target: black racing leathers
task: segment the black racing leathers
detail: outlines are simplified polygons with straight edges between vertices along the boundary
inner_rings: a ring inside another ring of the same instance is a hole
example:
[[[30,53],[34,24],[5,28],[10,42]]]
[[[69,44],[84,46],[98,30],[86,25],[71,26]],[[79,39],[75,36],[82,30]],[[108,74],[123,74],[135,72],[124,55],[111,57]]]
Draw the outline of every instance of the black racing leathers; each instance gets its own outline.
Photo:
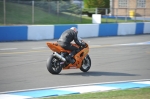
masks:
[[[64,48],[64,49],[74,51],[74,50],[78,50],[78,48],[74,46],[71,45],[71,43],[74,39],[74,41],[77,45],[82,46],[82,43],[80,43],[77,37],[77,33],[74,31],[70,29],[69,29],[65,31],[64,31],[58,41],[58,44]]]

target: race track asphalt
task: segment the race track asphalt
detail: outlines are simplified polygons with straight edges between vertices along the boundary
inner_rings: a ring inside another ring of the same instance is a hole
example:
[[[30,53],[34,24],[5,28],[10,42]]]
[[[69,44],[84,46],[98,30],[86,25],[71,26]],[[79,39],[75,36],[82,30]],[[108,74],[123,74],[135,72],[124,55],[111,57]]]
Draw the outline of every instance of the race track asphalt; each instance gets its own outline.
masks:
[[[46,45],[46,42],[54,42],[57,40],[33,41],[27,41],[7,42],[1,42],[0,45],[0,92],[19,90],[31,89],[38,88],[59,86],[72,85],[81,84],[94,83],[98,83],[116,81],[133,80],[146,79],[150,79],[150,45],[114,45],[115,44],[119,44],[138,43],[143,42],[150,41],[150,35],[139,35],[135,36],[130,36],[107,37],[87,38],[83,39],[90,44],[90,53],[89,53],[92,62],[92,66],[88,73],[84,73],[78,69],[63,70],[59,75],[53,75],[48,72],[46,66],[46,60],[52,53]]]

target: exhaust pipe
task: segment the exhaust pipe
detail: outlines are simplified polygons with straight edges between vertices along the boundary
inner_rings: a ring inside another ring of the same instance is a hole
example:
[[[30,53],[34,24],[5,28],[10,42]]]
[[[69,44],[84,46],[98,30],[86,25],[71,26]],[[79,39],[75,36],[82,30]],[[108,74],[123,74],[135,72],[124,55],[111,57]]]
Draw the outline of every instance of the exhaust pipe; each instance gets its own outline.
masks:
[[[66,60],[66,59],[56,52],[55,53],[54,51],[53,56],[55,56],[61,60],[61,61],[65,62]]]

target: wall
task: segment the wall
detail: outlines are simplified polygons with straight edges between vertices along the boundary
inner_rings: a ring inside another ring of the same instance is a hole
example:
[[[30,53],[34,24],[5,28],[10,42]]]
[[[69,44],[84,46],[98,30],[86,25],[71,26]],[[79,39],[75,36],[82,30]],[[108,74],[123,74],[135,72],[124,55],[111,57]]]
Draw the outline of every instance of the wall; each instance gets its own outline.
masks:
[[[143,16],[148,17],[150,16],[150,10],[149,12],[150,8],[150,0],[146,0],[146,7],[144,8],[137,8],[137,0],[128,0],[128,7],[126,8],[120,8],[118,5],[119,0],[112,0],[113,4],[112,2],[112,8],[114,8],[113,12],[112,10],[112,15],[117,16],[129,16],[129,12],[130,10],[134,10],[136,16],[141,17],[139,16],[145,17]]]
[[[60,37],[61,33],[67,29],[68,29],[73,26],[78,28],[78,35],[81,37],[89,37],[110,36],[127,35],[131,35],[146,34],[150,33],[150,22],[145,22],[147,23],[122,23],[98,24],[79,24],[61,25],[37,25],[19,26],[0,26],[0,40],[1,42],[8,41],[18,41],[35,40],[40,40],[53,39],[57,39]]]
[[[27,26],[0,26],[0,41],[14,41],[27,40],[28,39],[27,34]]]

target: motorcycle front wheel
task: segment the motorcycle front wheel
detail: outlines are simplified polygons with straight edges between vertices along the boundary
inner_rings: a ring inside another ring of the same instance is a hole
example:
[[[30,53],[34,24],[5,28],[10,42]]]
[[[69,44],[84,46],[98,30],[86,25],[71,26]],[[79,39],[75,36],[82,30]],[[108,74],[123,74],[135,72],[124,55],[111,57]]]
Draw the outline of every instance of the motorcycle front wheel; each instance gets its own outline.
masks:
[[[59,74],[61,72],[62,68],[61,64],[60,66],[60,61],[55,57],[52,55],[47,59],[47,65],[46,63],[48,71],[52,74]]]
[[[80,68],[81,71],[86,72],[90,69],[91,65],[91,60],[88,54],[84,59]]]

